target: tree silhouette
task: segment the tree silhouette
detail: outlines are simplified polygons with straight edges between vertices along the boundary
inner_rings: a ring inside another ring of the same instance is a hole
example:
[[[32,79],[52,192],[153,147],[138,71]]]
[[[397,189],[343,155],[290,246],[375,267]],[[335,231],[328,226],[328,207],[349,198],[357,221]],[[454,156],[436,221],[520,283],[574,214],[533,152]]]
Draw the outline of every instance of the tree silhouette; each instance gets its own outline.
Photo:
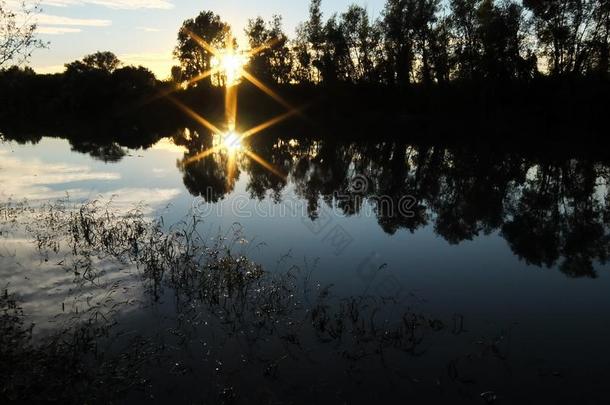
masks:
[[[107,52],[97,52],[93,54],[85,56],[82,61],[86,66],[92,69],[98,69],[110,73],[114,72],[121,64],[121,62],[114,53],[105,51]]]
[[[595,27],[593,30],[595,34],[591,45],[593,50],[592,65],[589,69],[598,73],[603,78],[607,78],[610,71],[610,65],[609,61],[610,55],[610,2],[602,0],[600,0],[594,11],[594,21]]]
[[[89,72],[97,72],[103,74],[112,74],[122,63],[114,53],[106,51],[104,52],[97,52],[93,54],[87,55],[81,60],[72,62],[65,65],[67,75],[82,74]]]
[[[18,6],[18,11],[11,10],[6,1],[0,0],[0,69],[10,61],[21,63],[28,60],[33,50],[46,47],[48,45],[35,37],[37,26],[33,20],[35,15],[41,11],[37,3],[30,7],[24,2],[15,2]]]
[[[411,82],[410,76],[415,58],[414,52],[413,23],[414,8],[417,2],[410,0],[388,0],[383,11],[384,45],[386,58],[384,62],[385,66],[384,69],[386,81],[391,84],[397,83],[405,85]]]
[[[194,39],[191,34],[195,34],[209,44],[219,49],[224,49],[231,34],[229,25],[221,20],[219,16],[210,11],[203,11],[195,18],[184,21],[178,33],[178,44],[174,51],[174,56],[180,61],[183,79],[190,79],[212,68],[211,60],[213,55]],[[211,77],[209,81],[211,84]]]
[[[602,54],[607,49],[608,7],[608,2],[604,0],[524,0],[522,4],[532,12],[538,38],[542,46],[541,52],[547,59],[550,71],[553,75],[572,74],[580,74],[586,71],[591,65],[591,59],[594,55],[595,44],[606,43],[606,48],[602,45],[600,49]]]
[[[281,84],[287,84],[291,81],[292,67],[292,55],[288,43],[288,38],[282,28],[282,20],[280,16],[274,16],[271,22],[268,24],[260,17],[249,21],[245,31],[251,49],[262,49],[250,59],[249,66],[253,74],[264,81],[272,81]]]
[[[191,161],[189,160],[206,150],[209,150],[212,146],[212,138],[211,134],[205,131],[201,132],[195,131],[185,130],[180,132],[173,137],[175,143],[187,147],[187,149],[182,160],[178,162],[177,166],[183,174],[183,181],[186,188],[192,195],[201,197],[207,202],[214,203],[219,201],[232,191],[239,176],[239,171],[237,168],[233,176],[229,176],[229,157],[225,154],[220,152],[204,158]]]
[[[366,9],[352,4],[347,11],[341,15],[341,27],[348,52],[347,64],[348,68],[347,76],[354,82],[376,82],[378,79],[376,68],[376,61],[380,59],[379,48],[381,41],[381,32],[377,24],[371,24],[369,16]]]
[[[312,57],[310,53],[307,28],[307,24],[301,23],[296,30],[296,36],[292,42],[291,46],[293,55],[293,64],[292,79],[298,83],[303,84],[308,84],[313,81],[312,68],[313,64]]]
[[[311,66],[315,69],[314,78],[316,82],[320,82],[322,78],[322,60],[324,49],[325,35],[325,31],[321,9],[321,0],[311,0],[309,11],[309,19],[304,26],[304,30],[308,43],[308,52],[311,52]]]
[[[523,76],[520,71],[522,66],[521,50],[523,46],[522,8],[514,3],[504,3],[497,5],[493,0],[485,0],[479,5],[478,14],[478,35],[481,40],[481,73],[485,78],[494,79],[505,79]]]

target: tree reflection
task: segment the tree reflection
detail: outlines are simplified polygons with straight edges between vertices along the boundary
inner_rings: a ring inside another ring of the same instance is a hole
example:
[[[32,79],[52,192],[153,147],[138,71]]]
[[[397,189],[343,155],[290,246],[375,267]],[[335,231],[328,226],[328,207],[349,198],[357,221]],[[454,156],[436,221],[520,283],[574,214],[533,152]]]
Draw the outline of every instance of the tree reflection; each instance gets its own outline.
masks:
[[[381,228],[390,235],[405,230],[412,232],[431,224],[437,234],[453,245],[495,232],[505,238],[514,253],[529,264],[550,267],[558,265],[561,271],[572,277],[595,277],[594,262],[606,263],[610,244],[608,183],[610,176],[607,164],[584,160],[548,161],[515,153],[459,147],[453,148],[429,145],[410,145],[398,140],[367,141],[340,143],[331,139],[316,140],[309,138],[290,139],[261,136],[252,140],[248,148],[280,171],[288,174],[288,179],[282,178],[254,162],[244,159],[237,170],[247,171],[249,178],[247,188],[251,197],[261,200],[269,195],[275,203],[282,203],[282,193],[290,181],[297,197],[305,202],[310,220],[317,220],[322,205],[338,209],[346,216],[358,215],[366,204],[371,207]],[[193,195],[203,196],[213,203],[234,189],[234,181],[227,181],[227,160],[221,153],[187,165],[180,165],[186,186]],[[177,142],[189,149],[182,162],[210,147],[210,135],[204,137],[193,131],[192,135],[178,137]]]
[[[211,154],[205,158],[191,161],[191,159],[212,148],[213,144],[211,135],[185,129],[174,136],[174,142],[178,145],[185,146],[188,150],[184,155],[183,159],[178,162],[178,167],[183,174],[183,181],[185,186],[192,195],[201,197],[207,202],[217,202],[234,190],[235,183],[239,176],[239,167],[237,166],[234,172],[230,174],[229,171],[232,165],[229,164],[230,156],[226,153],[220,152]]]
[[[127,155],[127,151],[125,149],[115,142],[107,143],[98,143],[86,141],[72,142],[72,149],[78,152],[88,154],[95,159],[103,161],[106,163],[111,162],[117,162]]]
[[[599,176],[601,167],[588,163],[570,161],[565,163],[554,164],[550,163],[533,166],[530,172],[530,176],[523,187],[521,198],[511,207],[512,213],[503,226],[502,232],[516,254],[535,265],[551,267],[561,260],[560,269],[569,276],[576,277],[582,276],[595,277],[593,261],[607,262],[609,241],[608,229],[609,223],[606,215],[608,195],[606,186],[608,178]],[[601,193],[606,195],[600,198]]]

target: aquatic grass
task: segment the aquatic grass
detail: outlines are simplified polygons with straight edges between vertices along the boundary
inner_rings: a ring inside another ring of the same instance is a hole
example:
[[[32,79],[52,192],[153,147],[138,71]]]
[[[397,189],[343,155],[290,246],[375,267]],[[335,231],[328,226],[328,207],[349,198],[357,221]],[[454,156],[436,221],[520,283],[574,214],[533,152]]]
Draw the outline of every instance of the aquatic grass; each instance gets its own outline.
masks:
[[[142,370],[153,360],[158,351],[148,339],[137,337],[125,342],[120,356],[107,356],[100,346],[103,338],[107,337],[114,323],[106,319],[99,318],[99,308],[92,308],[86,312],[86,316],[40,341],[35,342],[32,335],[34,325],[27,325],[23,311],[19,306],[17,298],[4,289],[0,299],[0,403],[45,402],[82,403],[109,403],[141,382]]]
[[[386,368],[386,359],[397,355],[420,356],[427,351],[423,345],[427,334],[445,329],[443,322],[419,313],[400,302],[370,295],[341,298],[333,295],[331,286],[312,285],[313,266],[290,266],[290,256],[280,258],[276,271],[268,271],[248,258],[244,252],[247,241],[240,226],[235,226],[225,233],[211,238],[200,234],[201,217],[190,215],[176,225],[166,226],[162,217],[152,219],[140,205],[128,211],[116,211],[110,202],[93,201],[80,204],[65,199],[32,207],[27,204],[3,206],[0,224],[26,233],[41,256],[47,260],[59,255],[61,267],[74,275],[75,286],[93,285],[104,288],[104,293],[94,301],[87,300],[67,310],[57,331],[40,342],[33,342],[23,313],[14,313],[4,324],[14,324],[13,340],[19,342],[5,355],[16,368],[6,371],[2,379],[3,390],[16,398],[26,398],[46,373],[59,382],[50,392],[60,398],[81,398],[93,385],[100,387],[115,377],[121,382],[110,395],[119,395],[136,387],[144,378],[144,365],[156,358],[172,357],[170,346],[136,333],[135,342],[123,342],[118,324],[124,310],[137,303],[115,297],[121,287],[120,283],[103,284],[104,263],[120,269],[133,269],[147,292],[153,306],[170,296],[175,304],[175,325],[167,331],[186,353],[194,342],[206,342],[209,357],[221,362],[229,347],[239,347],[238,354],[231,350],[230,357],[242,356],[244,362],[269,379],[279,378],[287,364],[311,360],[313,346],[319,354],[338,356],[348,370],[365,359],[376,359]],[[39,364],[39,373],[20,389],[12,389],[15,380],[28,376],[28,364]],[[121,342],[114,356],[104,355],[104,342]],[[146,346],[135,358],[130,357],[131,344]],[[70,373],[55,369],[48,364],[55,362],[70,366]],[[59,389],[62,383],[74,388]],[[10,345],[3,341],[2,352]],[[238,369],[224,372],[231,376]],[[69,360],[63,362],[59,360],[63,355]],[[391,320],[389,313],[399,314]],[[99,398],[107,398],[103,392]]]

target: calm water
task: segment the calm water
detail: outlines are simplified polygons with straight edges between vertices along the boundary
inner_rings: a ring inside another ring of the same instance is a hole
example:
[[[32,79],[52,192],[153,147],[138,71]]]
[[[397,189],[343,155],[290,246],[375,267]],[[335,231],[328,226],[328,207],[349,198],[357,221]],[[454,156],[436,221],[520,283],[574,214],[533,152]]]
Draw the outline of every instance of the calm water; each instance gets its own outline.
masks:
[[[269,271],[282,272],[294,265],[309,271],[313,289],[331,285],[334,299],[369,296],[394,302],[391,310],[381,309],[378,317],[391,320],[396,308],[409,308],[443,322],[443,330],[427,334],[420,348],[404,358],[387,351],[386,359],[348,361],[341,346],[302,339],[306,355],[282,354],[275,344],[252,356],[252,347],[228,343],[223,326],[197,325],[200,334],[184,333],[175,295],[166,289],[157,302],[149,297],[134,269],[107,270],[107,279],[123,282],[125,298],[139,301],[120,314],[122,329],[160,335],[173,350],[153,367],[146,390],[127,394],[133,400],[210,398],[215,388],[238,402],[282,403],[295,400],[364,402],[381,397],[480,403],[493,394],[498,403],[554,403],[578,400],[598,404],[608,399],[605,381],[610,375],[610,355],[607,344],[610,337],[610,266],[604,262],[610,251],[610,165],[587,159],[555,159],[526,154],[411,145],[391,141],[342,143],[331,140],[253,138],[249,145],[233,145],[206,156],[200,154],[216,144],[193,131],[185,131],[172,139],[163,139],[148,149],[130,150],[118,146],[72,145],[64,139],[43,138],[35,144],[6,141],[0,144],[0,200],[27,201],[32,205],[69,198],[71,204],[92,200],[110,201],[116,213],[140,205],[146,216],[161,217],[166,228],[194,214],[204,218],[198,229],[205,239],[240,232],[239,250]],[[74,302],[73,277],[36,253],[30,238],[19,233],[5,234],[0,252],[0,279],[22,300],[25,313],[47,334],[55,327],[48,319],[65,310],[65,302]],[[277,376],[251,358],[281,362]],[[84,294],[96,298],[102,293],[96,285]],[[171,377],[162,376],[162,370],[170,370]]]

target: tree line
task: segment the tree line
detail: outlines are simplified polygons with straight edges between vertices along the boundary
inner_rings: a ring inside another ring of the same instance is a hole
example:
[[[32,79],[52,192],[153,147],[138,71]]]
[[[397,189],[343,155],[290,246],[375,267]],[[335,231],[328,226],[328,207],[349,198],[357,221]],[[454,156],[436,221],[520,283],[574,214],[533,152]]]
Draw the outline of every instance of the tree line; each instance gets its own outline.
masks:
[[[309,18],[297,26],[295,38],[291,38],[283,31],[281,16],[274,16],[269,22],[260,17],[249,20],[245,32],[250,49],[265,48],[250,59],[250,69],[257,77],[279,84],[307,84],[366,83],[403,86],[415,83],[442,84],[452,81],[493,81],[529,80],[541,75],[557,77],[609,76],[610,0],[464,0],[388,0],[380,16],[373,20],[364,6],[352,5],[344,12],[325,17],[321,10],[321,0],[312,0],[309,7]],[[171,70],[174,81],[190,79],[211,67],[212,54],[197,43],[189,33],[195,33],[213,46],[223,47],[232,28],[212,11],[203,11],[195,18],[186,20],[179,32],[175,55],[180,64]]]
[[[526,81],[541,75],[556,77],[607,77],[610,72],[610,0],[387,0],[381,15],[373,19],[365,7],[351,4],[346,11],[326,17],[321,10],[322,0],[311,0],[308,19],[298,25],[293,39],[284,32],[281,16],[273,16],[269,22],[260,17],[249,19],[245,32],[249,48],[261,50],[250,58],[249,69],[262,80],[278,84],[322,84],[347,83],[403,86],[416,83],[429,84],[442,84],[454,81]],[[184,21],[178,33],[174,55],[179,62],[170,72],[175,83],[191,79],[212,67],[213,54],[192,37],[192,32],[216,48],[225,48],[232,35],[230,25],[212,11],[202,11],[197,17]],[[9,11],[4,1],[0,1],[0,16],[2,31],[0,39],[0,68],[10,62],[24,62],[34,49],[48,45],[35,38],[36,24],[19,26],[15,13]],[[40,10],[22,7],[21,14],[30,15]],[[72,63],[65,66],[68,70],[77,67]],[[235,40],[230,46],[237,47]]]
[[[247,70],[294,106],[304,106],[313,131],[338,128],[349,133],[379,131],[379,124],[429,138],[465,138],[476,123],[476,136],[512,140],[520,134],[535,134],[540,141],[546,137],[571,139],[574,131],[594,143],[605,142],[607,100],[610,94],[609,65],[610,0],[388,0],[380,16],[373,20],[365,8],[353,4],[344,12],[325,17],[321,11],[321,0],[311,0],[308,19],[297,26],[295,37],[289,38],[278,15],[267,21],[260,17],[249,20],[245,30],[249,48],[260,50],[249,59]],[[194,39],[194,34],[220,50],[229,47],[239,51],[230,26],[212,11],[204,11],[192,19],[187,19],[179,30],[174,54],[179,64],[172,69],[172,80],[160,81],[144,66],[126,66],[112,52],[97,52],[67,64],[62,74],[37,75],[30,67],[0,68],[0,121],[4,127],[52,121],[66,128],[72,126],[74,119],[109,118],[148,123],[142,127],[183,120],[183,113],[164,96],[169,94],[207,118],[223,116],[224,94],[211,77],[184,88],[184,83],[213,67],[213,54]],[[240,89],[239,123],[252,126],[283,112],[285,108],[246,83]],[[36,26],[29,26],[22,32],[11,29],[11,39],[25,35],[29,42],[16,48],[0,47],[27,59],[25,52],[43,45],[32,36]],[[329,86],[333,91],[318,91]]]
[[[140,100],[153,97],[158,91],[161,84],[152,72],[145,67],[125,65],[111,52],[98,52],[85,56],[81,59],[66,64],[64,72],[60,74],[39,75],[29,67],[12,66],[5,69],[0,69],[0,93],[7,97],[0,97],[0,118],[7,120],[54,116],[61,113],[84,113],[98,115],[110,111],[120,110],[125,113]]]

